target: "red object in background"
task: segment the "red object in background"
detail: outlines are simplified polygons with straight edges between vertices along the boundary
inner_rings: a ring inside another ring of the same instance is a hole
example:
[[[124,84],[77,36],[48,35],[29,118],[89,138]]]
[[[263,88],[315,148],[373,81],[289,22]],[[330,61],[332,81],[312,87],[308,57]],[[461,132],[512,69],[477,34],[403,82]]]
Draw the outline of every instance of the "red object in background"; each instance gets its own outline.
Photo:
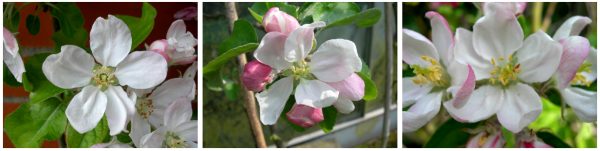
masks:
[[[25,19],[27,15],[32,14],[35,10],[35,5],[28,5],[22,9],[20,13],[21,17],[18,33],[16,36],[21,49],[24,48],[43,48],[54,49],[54,43],[51,38],[53,27],[51,14],[42,12],[39,13],[41,27],[40,32],[36,35],[31,35],[27,30],[25,24]],[[99,17],[107,18],[108,14],[115,15],[128,15],[137,17],[141,17],[141,10],[143,3],[131,2],[86,2],[77,4],[84,18],[84,27],[89,32],[94,21]],[[197,3],[187,2],[152,2],[151,4],[157,11],[153,30],[143,43],[136,48],[139,50],[145,50],[145,44],[151,44],[153,41],[166,38],[166,34],[172,22],[175,21],[174,14],[178,11],[188,7],[198,7]],[[4,97],[29,97],[28,93],[24,91],[22,87],[16,88],[3,84],[4,89],[3,94]],[[183,66],[175,66],[170,68],[168,72],[167,79],[180,76],[186,70],[189,65]],[[3,103],[3,116],[4,118],[18,108],[19,103]],[[185,22],[188,31],[198,38],[197,31],[197,20],[189,20]],[[7,135],[3,131],[3,147],[8,148],[14,147]],[[41,147],[53,148],[58,147],[57,141],[45,141]],[[197,103],[194,103],[193,108],[197,110]],[[17,3],[18,7],[24,3]],[[87,43],[89,47],[89,39]]]

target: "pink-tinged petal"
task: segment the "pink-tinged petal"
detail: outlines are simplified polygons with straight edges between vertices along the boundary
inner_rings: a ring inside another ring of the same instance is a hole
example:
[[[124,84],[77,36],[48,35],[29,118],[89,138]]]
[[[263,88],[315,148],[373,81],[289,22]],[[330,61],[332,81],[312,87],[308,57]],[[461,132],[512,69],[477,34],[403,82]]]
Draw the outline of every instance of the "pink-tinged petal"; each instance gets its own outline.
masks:
[[[266,34],[262,39],[258,47],[254,53],[254,57],[262,63],[268,65],[273,68],[279,71],[286,69],[292,64],[284,59],[284,55],[285,57],[284,47],[287,36],[284,35],[278,32],[272,32]]]
[[[433,86],[428,84],[424,85],[418,85],[414,83],[410,77],[407,77],[402,79],[402,104],[403,108],[408,106],[411,105],[422,97],[428,94],[433,87]]]
[[[598,94],[594,91],[588,91],[580,88],[572,87],[568,87],[560,91],[564,101],[571,107],[577,116],[581,121],[588,122],[595,122],[597,119],[597,107],[596,109],[597,101],[596,99]]]
[[[130,54],[116,67],[115,74],[121,85],[127,85],[133,88],[138,89],[145,89],[153,87],[163,82],[166,77],[167,71],[167,63],[165,59],[160,55],[156,53],[152,52],[144,51],[135,51]]]
[[[362,69],[362,62],[359,56],[358,56],[356,47],[354,42],[348,40],[342,39],[333,39],[325,42],[319,47],[313,55],[310,62],[308,64],[310,68],[310,72],[315,75],[317,79],[326,82],[336,82],[341,81],[352,75],[353,73],[358,72]]]
[[[287,119],[291,122],[297,125],[302,127],[307,128],[311,127],[325,119],[324,118],[321,108],[315,108],[308,106],[300,104],[295,104],[292,108],[286,115]]]
[[[572,36],[565,39],[560,40],[562,47],[562,55],[560,59],[560,65],[558,66],[557,75],[558,76],[557,80],[559,88],[565,88],[570,85],[570,83],[575,76],[579,68],[584,61],[587,57],[590,49],[590,45],[588,40],[586,38],[578,36]]]
[[[490,73],[493,68],[491,64],[478,54],[473,47],[472,34],[471,32],[463,28],[458,28],[455,37],[455,44],[453,48],[454,58],[458,63],[465,64],[469,64],[473,68],[475,76],[478,80],[486,79],[490,77]]]
[[[339,91],[341,97],[344,97],[349,99],[355,101],[361,100],[364,96],[364,89],[365,85],[364,82],[360,76],[359,76],[355,73],[354,73],[347,78],[341,81],[337,82],[327,82],[329,85]]]
[[[419,65],[423,67],[430,65],[429,63],[421,59],[422,56],[427,56],[437,60],[440,58],[436,49],[432,42],[422,35],[414,31],[407,29],[403,29],[402,46],[403,54],[403,58],[402,56],[403,61],[411,65]]]
[[[65,113],[68,120],[70,124],[76,131],[80,133],[84,133],[89,131],[96,127],[98,123],[104,115],[107,105],[107,96],[98,88],[94,86],[86,86],[77,94],[73,97],[66,109]]]
[[[59,87],[67,89],[82,87],[89,84],[93,74],[92,70],[96,64],[92,56],[85,52],[85,50],[73,45],[65,45],[61,47],[61,52],[57,54],[53,54],[48,56],[42,65],[42,69],[44,74],[50,82]]]
[[[498,120],[502,125],[504,127],[514,133],[518,133],[524,128],[528,126],[531,122],[535,121],[540,114],[542,110],[542,106],[541,99],[534,89],[530,86],[522,83],[518,83],[505,90],[505,99],[501,109],[498,111],[497,116]]]
[[[486,3],[484,8],[486,13],[484,17],[480,18],[475,24],[473,28],[473,46],[480,56],[487,60],[491,60],[492,58],[507,57],[521,47],[524,36],[522,28],[514,15],[515,7],[512,3]]]
[[[481,132],[477,135],[469,140],[466,146],[468,148],[500,148],[504,146],[505,142],[501,132],[495,131],[491,134],[485,131]]]
[[[309,80],[301,79],[294,93],[295,98],[297,104],[302,104],[313,107],[318,108],[322,108],[330,106],[338,99],[339,95],[339,91],[338,91],[324,82],[317,80]]]
[[[116,67],[127,55],[131,49],[132,41],[131,32],[128,26],[120,19],[112,15],[108,15],[108,20],[101,17],[98,17],[92,26],[90,33],[90,47],[96,61],[103,65],[107,66]]]
[[[562,39],[566,38],[570,36],[574,36],[579,35],[581,31],[585,28],[585,26],[591,23],[592,21],[589,17],[581,16],[573,16],[564,22],[556,31],[553,37],[554,40],[558,41]]]
[[[436,48],[440,57],[441,61],[446,65],[448,65],[450,60],[452,60],[452,45],[454,45],[454,37],[451,29],[448,23],[444,17],[438,13],[433,11],[430,11],[426,13],[426,17],[430,19],[430,23],[432,28],[432,41]]]
[[[299,22],[295,18],[288,14],[284,12],[279,10],[279,8],[275,7],[271,7],[265,14],[262,22],[266,32],[279,32],[284,34],[285,35],[289,35],[292,31],[296,29],[300,26]]]
[[[523,13],[525,10],[527,6],[527,2],[516,2],[516,14],[515,12],[516,16],[517,16]]]
[[[521,80],[528,83],[539,82],[543,82],[548,80],[555,72],[559,66],[559,60],[562,59],[560,54],[562,53],[561,46],[558,42],[553,41],[547,34],[541,31],[538,31],[528,37],[525,41],[523,45],[516,53],[517,62],[520,64],[520,72],[518,76]]]
[[[439,112],[441,101],[442,96],[443,92],[433,92],[435,93],[430,93],[420,99],[412,106],[406,111],[402,111],[403,133],[416,131],[430,121]]]
[[[449,70],[455,70],[453,71],[448,71],[451,72],[461,72],[457,74],[461,77],[455,76],[452,77],[452,84],[454,88],[451,91],[453,98],[449,101],[453,102],[453,104],[455,108],[460,108],[464,106],[468,100],[474,90],[475,86],[476,78],[473,70],[471,66],[469,65],[465,65],[467,66],[457,63],[453,63],[457,65],[451,65],[451,67],[453,66],[457,66],[459,67],[454,67]],[[457,79],[459,80],[454,80]]]
[[[554,148],[540,141],[536,140],[532,142],[526,141],[519,142],[518,147],[523,148]]]
[[[285,60],[289,62],[296,62],[304,59],[309,54],[312,49],[313,43],[314,38],[315,40],[314,29],[317,28],[324,27],[326,23],[320,21],[310,24],[306,24],[296,29],[289,34],[285,42],[284,48]]]
[[[14,36],[8,29],[4,28],[3,29],[3,36],[4,52],[8,52],[10,55],[11,56],[15,57],[18,53],[19,48],[17,40]]]
[[[251,61],[245,65],[243,73],[241,79],[243,84],[247,89],[252,91],[259,92],[263,90],[266,84],[270,82],[272,78],[271,74],[272,70],[268,65],[263,64],[256,60]]]
[[[276,81],[267,89],[257,94],[256,97],[260,110],[260,118],[261,122],[265,125],[274,125],[279,117],[285,106],[285,105],[293,90],[293,77],[286,77]]]
[[[487,119],[496,113],[501,108],[505,101],[506,96],[505,92],[501,88],[493,86],[485,85],[476,89],[471,95],[463,106],[459,108],[455,107],[453,102],[447,101],[443,103],[449,114],[456,120],[460,122],[467,122],[472,123]]]
[[[166,39],[160,39],[162,40],[157,40],[152,43],[148,49],[153,52],[155,52],[159,54],[164,57],[167,62],[169,62],[172,60],[168,53],[169,51],[169,47],[168,43]]]
[[[197,8],[193,6],[189,6],[191,7],[187,7],[178,11],[174,14],[174,18],[178,19],[182,19],[187,21],[188,20],[196,19],[197,21]]]
[[[521,132],[516,135],[517,139],[517,147],[522,148],[551,148],[553,147],[539,140],[539,138],[531,131],[524,131],[522,132]]]
[[[343,97],[339,97],[337,101],[334,104],[334,106],[338,112],[342,113],[347,114],[351,112],[355,109],[355,107],[352,101],[352,100]]]

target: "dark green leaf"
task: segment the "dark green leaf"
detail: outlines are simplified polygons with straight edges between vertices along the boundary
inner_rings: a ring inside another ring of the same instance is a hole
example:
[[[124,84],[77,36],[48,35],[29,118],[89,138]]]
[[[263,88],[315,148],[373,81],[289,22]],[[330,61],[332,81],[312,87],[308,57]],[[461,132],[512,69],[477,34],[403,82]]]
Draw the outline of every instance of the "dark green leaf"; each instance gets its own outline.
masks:
[[[562,101],[561,94],[557,89],[553,88],[550,89],[544,93],[547,97],[549,101],[558,106],[562,106],[561,103]]]
[[[67,119],[65,113],[66,105],[57,99],[50,99],[40,102],[28,102],[19,106],[17,110],[7,116],[5,120],[5,131],[12,143],[17,147],[40,147],[43,140],[56,140],[64,133],[67,123]]]
[[[514,148],[515,146],[515,137],[513,133],[505,128],[502,128],[501,130],[502,136],[506,142],[505,145],[505,147],[510,148]]]
[[[132,140],[128,134],[126,133],[121,133],[117,135],[117,140],[122,143],[128,143],[132,142]]]
[[[67,147],[72,148],[87,148],[95,144],[102,143],[105,139],[110,137],[109,134],[109,130],[106,118],[105,116],[98,124],[95,128],[83,134],[81,134],[74,129],[69,125],[67,128],[66,135],[66,139]]]
[[[328,24],[327,25],[327,26],[323,28],[325,29],[337,26],[347,25],[355,23],[357,26],[363,28],[372,26],[378,22],[382,15],[381,10],[374,8],[372,8],[364,11],[358,14],[350,16],[347,17],[333,22]]]
[[[571,147],[562,140],[560,138],[549,132],[540,131],[536,133],[536,134],[538,138],[542,139],[543,142],[555,148],[569,148]]]
[[[30,101],[35,102],[42,101],[55,96],[65,91],[65,90],[56,86],[49,81],[47,79],[42,70],[42,65],[45,60],[50,54],[48,53],[41,53],[30,57],[25,65],[26,72],[24,78],[26,82],[24,82],[25,89],[30,92]],[[29,85],[30,83],[31,87]]]
[[[221,76],[220,72],[218,72],[219,69],[216,69],[218,71],[208,73],[205,73],[203,76],[204,85],[210,90],[215,91],[223,91],[224,85],[223,80]]]
[[[324,120],[319,123],[319,125],[324,132],[327,133],[331,132],[333,129],[336,123],[336,120],[338,112],[337,111],[334,106],[328,106],[330,107],[322,108],[322,111],[324,116]]]
[[[30,34],[35,35],[37,35],[39,33],[40,29],[40,21],[39,16],[35,16],[30,14],[30,15],[27,16],[26,21],[26,26]]]
[[[3,79],[4,83],[8,85],[13,87],[17,87],[22,86],[22,84],[18,82],[12,73],[11,73],[6,65],[6,64],[3,63],[4,72],[3,75]]]
[[[305,9],[302,14],[304,15],[299,17],[301,18],[312,17],[312,21],[323,21],[327,24],[331,24],[339,20],[356,15],[360,12],[360,7],[354,3],[348,2],[323,2],[321,3],[313,3]]]
[[[213,60],[207,63],[203,68],[203,74],[207,74],[212,72],[217,71],[226,63],[231,59],[232,59],[243,53],[253,51],[258,47],[258,43],[247,43],[249,44],[242,45],[231,49],[222,54]]]
[[[239,100],[239,92],[241,92],[240,85],[235,82],[234,80],[227,78],[228,79],[224,79],[224,89],[225,95],[227,99],[232,101],[237,100]],[[236,75],[235,77],[237,77],[238,74],[233,74]]]
[[[244,20],[239,20],[235,21],[233,30],[231,35],[219,45],[219,49],[220,54],[224,53],[227,51],[237,47],[240,46],[250,43],[257,43],[258,41],[256,33],[253,26],[248,22]]]
[[[157,12],[155,8],[150,4],[146,2],[144,2],[142,8],[141,17],[137,17],[122,15],[116,15],[117,17],[125,22],[129,28],[131,32],[132,40],[132,49],[134,49],[138,47],[149,35],[151,33],[154,26],[154,20],[157,14]]]
[[[252,16],[261,24],[262,24],[263,17],[268,10],[273,7],[278,7],[279,9],[296,18],[298,18],[298,11],[296,6],[287,4],[283,2],[259,2],[255,3],[249,8],[248,9]]]
[[[287,101],[283,111],[281,112],[280,116],[280,120],[282,120],[286,121],[287,125],[289,125],[293,129],[298,132],[302,132],[306,130],[306,129],[293,123],[288,119],[286,114],[289,112],[296,102],[294,96],[292,95],[291,94]]]
[[[474,128],[479,124],[475,123],[460,123],[453,119],[449,119],[436,130],[429,140],[423,147],[430,148],[445,148],[464,147],[471,135],[464,130]]]
[[[55,26],[55,31],[52,36],[52,38],[55,42],[55,51],[60,51],[61,46],[70,44],[78,46],[85,49],[88,36],[88,31],[83,27],[84,23],[84,18],[79,9],[75,3],[56,3],[56,9],[51,9],[51,13],[54,18]]]
[[[370,71],[367,65],[363,62],[363,66],[360,72],[357,73],[365,83],[365,87],[363,100],[368,101],[374,100],[377,98],[378,94],[377,86],[375,84],[370,75]]]

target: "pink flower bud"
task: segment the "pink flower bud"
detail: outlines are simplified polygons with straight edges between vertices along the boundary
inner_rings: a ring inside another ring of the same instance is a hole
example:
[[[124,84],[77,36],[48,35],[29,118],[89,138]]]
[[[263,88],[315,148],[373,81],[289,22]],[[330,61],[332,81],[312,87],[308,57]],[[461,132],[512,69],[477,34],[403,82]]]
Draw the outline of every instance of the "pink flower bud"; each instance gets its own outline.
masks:
[[[253,91],[258,92],[263,90],[265,85],[271,80],[271,74],[272,68],[256,60],[254,60],[249,62],[245,65],[242,77],[242,82],[245,87],[249,90]]]
[[[295,104],[292,108],[286,115],[289,121],[293,123],[302,127],[307,128],[311,127],[325,119],[324,118],[321,108],[315,108],[301,104]]]
[[[165,39],[160,39],[162,40],[157,40],[152,43],[148,49],[149,50],[157,53],[161,55],[165,58],[167,62],[169,62],[171,61],[171,57],[168,54],[169,48],[168,41]]]
[[[545,143],[541,141],[539,141],[536,135],[533,131],[523,131],[521,132],[516,134],[518,145],[517,143],[517,147],[524,148],[552,148],[552,146],[548,145]]]
[[[340,96],[347,98],[354,101],[361,100],[364,96],[364,89],[365,85],[364,82],[360,76],[359,76],[355,73],[352,74],[352,75],[345,79],[341,81],[337,82],[328,83],[329,85],[339,91]]]
[[[178,11],[174,14],[174,18],[179,19],[188,20],[197,19],[197,8],[193,6],[191,6]]]
[[[269,10],[264,16],[263,21],[262,23],[265,28],[266,32],[280,32],[284,34],[285,35],[289,35],[292,31],[300,26],[299,22],[292,16],[282,11],[280,11],[277,7],[273,7],[269,9]]]

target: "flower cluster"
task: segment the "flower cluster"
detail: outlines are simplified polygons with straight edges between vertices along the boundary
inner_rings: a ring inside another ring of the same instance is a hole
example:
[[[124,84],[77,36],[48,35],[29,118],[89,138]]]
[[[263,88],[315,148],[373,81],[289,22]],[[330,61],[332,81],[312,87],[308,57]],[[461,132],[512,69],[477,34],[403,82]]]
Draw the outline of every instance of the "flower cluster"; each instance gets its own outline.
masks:
[[[540,30],[525,38],[523,30],[517,18],[524,11],[526,3],[483,3],[479,6],[483,9],[484,15],[476,21],[472,31],[458,27],[454,34],[443,16],[435,12],[427,12],[425,16],[430,19],[432,28],[432,42],[419,33],[407,29],[403,29],[403,61],[413,69],[414,77],[403,78],[403,107],[409,107],[403,114],[403,132],[413,132],[429,122],[438,112],[442,104],[455,121],[473,123],[487,120],[489,128],[481,131],[468,143],[466,147],[503,147],[504,141],[498,124],[517,135],[520,147],[550,147],[535,138],[535,134],[526,129],[542,113],[542,104],[540,94],[552,87],[560,91],[563,99],[573,110],[579,119],[585,122],[596,122],[596,92],[582,89],[571,85],[590,85],[596,78],[596,51],[585,37],[578,36],[585,26],[592,21],[587,17],[574,16],[561,25],[552,37]],[[541,90],[537,90],[537,85],[542,85]]]
[[[264,15],[262,23],[267,33],[262,39],[254,54],[255,59],[246,64],[241,79],[246,89],[257,92],[256,97],[260,107],[260,120],[264,125],[274,125],[284,108],[289,97],[293,94],[295,99],[295,104],[286,115],[289,121],[303,127],[311,127],[324,119],[322,108],[333,105],[340,113],[349,113],[355,109],[352,101],[361,100],[364,95],[364,81],[355,73],[360,71],[362,67],[362,62],[358,55],[355,44],[351,41],[343,39],[333,39],[325,42],[315,49],[316,44],[314,29],[324,27],[326,23],[319,21],[301,26],[296,18],[284,12],[280,11],[277,7],[273,7]]]

